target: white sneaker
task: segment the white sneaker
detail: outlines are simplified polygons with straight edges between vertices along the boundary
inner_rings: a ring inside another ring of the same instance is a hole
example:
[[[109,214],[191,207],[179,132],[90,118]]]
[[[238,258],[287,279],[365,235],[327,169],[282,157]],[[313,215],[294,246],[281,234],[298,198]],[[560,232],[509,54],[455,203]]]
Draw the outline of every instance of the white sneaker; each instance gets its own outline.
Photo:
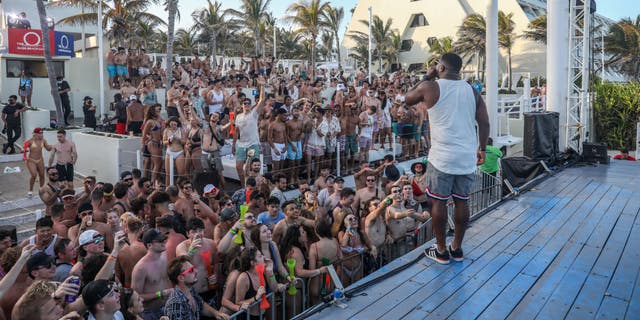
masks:
[[[33,197],[33,193],[31,191],[29,192],[28,192],[27,196],[28,198],[32,198]]]

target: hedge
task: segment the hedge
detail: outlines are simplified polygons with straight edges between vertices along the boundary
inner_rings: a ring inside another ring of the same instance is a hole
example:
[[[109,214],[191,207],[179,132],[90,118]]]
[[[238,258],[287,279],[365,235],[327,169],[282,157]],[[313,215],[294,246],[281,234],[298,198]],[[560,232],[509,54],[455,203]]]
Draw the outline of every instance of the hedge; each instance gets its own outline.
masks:
[[[631,150],[635,148],[636,124],[640,119],[640,83],[627,83],[623,84],[605,82],[594,84],[595,97],[594,104],[594,123],[596,127],[596,138],[598,142],[606,143],[608,148],[616,150],[625,149]]]

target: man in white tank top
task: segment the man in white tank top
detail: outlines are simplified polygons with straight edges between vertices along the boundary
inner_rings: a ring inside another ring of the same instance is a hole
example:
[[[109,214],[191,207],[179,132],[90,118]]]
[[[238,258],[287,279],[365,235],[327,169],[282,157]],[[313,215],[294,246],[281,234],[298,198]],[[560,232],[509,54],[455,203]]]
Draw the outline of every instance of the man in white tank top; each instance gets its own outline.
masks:
[[[456,261],[463,261],[462,242],[469,218],[468,200],[476,166],[484,162],[486,145],[489,134],[489,121],[486,106],[481,96],[465,81],[460,79],[460,71],[462,67],[462,60],[457,54],[447,53],[441,57],[436,66],[429,68],[426,81],[422,81],[406,94],[406,105],[414,105],[423,101],[427,108],[430,122],[432,146],[430,150],[426,174],[427,186],[425,191],[433,201],[432,212],[433,228],[437,244],[425,250],[425,256],[441,264],[449,264],[450,257]],[[447,222],[447,212],[446,203],[450,195],[454,201],[455,236],[453,242],[447,246],[446,241],[445,229]],[[438,81],[432,81],[436,76]]]

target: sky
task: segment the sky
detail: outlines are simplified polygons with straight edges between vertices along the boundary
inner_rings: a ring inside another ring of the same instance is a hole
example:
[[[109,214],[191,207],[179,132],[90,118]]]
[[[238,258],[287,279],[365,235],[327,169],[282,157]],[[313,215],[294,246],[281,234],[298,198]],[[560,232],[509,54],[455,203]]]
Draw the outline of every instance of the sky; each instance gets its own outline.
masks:
[[[622,18],[631,17],[635,19],[636,15],[640,15],[640,0],[597,0],[597,11],[601,14],[614,20],[618,20]],[[196,10],[205,6],[207,1],[201,0],[180,0],[179,8],[181,12],[182,18],[177,24],[177,28],[187,28],[192,25],[191,13]],[[344,21],[339,31],[344,32],[351,18],[351,14],[350,10],[356,6],[358,0],[334,0],[329,2],[336,6],[343,6],[345,13]],[[271,0],[270,7],[276,18],[287,16],[286,8],[296,1],[288,0]],[[218,0],[224,9],[229,8],[239,9],[239,0]],[[149,9],[153,13],[166,20],[167,14],[161,6],[155,6]],[[291,24],[287,23],[281,22],[277,22],[280,27],[289,28]]]

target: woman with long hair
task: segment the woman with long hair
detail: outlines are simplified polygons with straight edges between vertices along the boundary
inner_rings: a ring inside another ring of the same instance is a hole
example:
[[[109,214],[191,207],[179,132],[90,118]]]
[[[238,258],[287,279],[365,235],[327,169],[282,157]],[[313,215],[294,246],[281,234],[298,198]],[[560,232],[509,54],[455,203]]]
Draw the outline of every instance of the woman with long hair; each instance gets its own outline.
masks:
[[[150,78],[146,78],[143,82],[140,83],[138,90],[138,94],[141,99],[143,106],[144,104],[145,114],[147,110],[158,103],[157,95],[155,89],[154,81]]]
[[[27,168],[30,174],[28,197],[33,197],[33,189],[37,175],[39,181],[40,188],[44,187],[45,181],[44,175],[45,171],[43,153],[43,149],[51,152],[52,148],[43,137],[43,128],[35,128],[33,131],[32,137],[24,142],[24,153],[23,158],[26,162]]]
[[[240,273],[235,284],[235,304],[241,306],[257,302],[267,292],[265,287],[260,285],[260,281],[259,276],[256,270],[256,265],[265,264],[264,257],[260,251],[254,247],[249,247],[244,249],[240,256]],[[260,313],[259,306],[256,305],[248,309],[250,315],[250,319],[260,319]]]
[[[165,164],[165,184],[170,185],[171,159],[173,159],[175,169],[174,174],[178,176],[183,176],[185,172],[185,165],[186,159],[184,153],[184,147],[187,141],[187,136],[182,127],[180,120],[176,117],[170,117],[167,121],[167,125],[163,134],[163,143],[166,147]]]
[[[307,254],[308,250],[308,243],[307,232],[303,226],[294,225],[290,225],[285,234],[280,244],[280,249],[282,261],[286,262],[290,259],[295,260],[294,274],[296,278],[309,279],[328,272],[326,265],[316,269],[310,269],[309,267]],[[293,316],[293,305],[301,306],[302,298],[302,294],[301,285],[296,284],[299,294],[296,295],[295,299],[287,294],[288,299],[286,302],[288,316]],[[301,309],[296,306],[297,311]]]
[[[265,224],[259,224],[251,230],[250,235],[251,240],[256,247],[263,253],[267,265],[271,265],[273,272],[282,276],[282,278],[288,278],[289,274],[281,259],[277,244],[272,239],[272,234],[270,229]]]
[[[124,288],[122,294],[120,298],[121,311],[123,315],[125,320],[140,320],[144,319],[139,315],[144,311],[143,300],[137,292],[132,289],[128,288]]]
[[[310,245],[308,257],[309,259],[309,269],[316,269],[321,266],[336,265],[342,258],[342,252],[339,243],[331,234],[331,222],[326,219],[321,219],[316,221],[315,231],[320,240]],[[321,296],[331,293],[334,288],[331,282],[327,283],[326,279],[323,275],[322,277],[312,277],[309,287],[312,303],[316,303],[321,300]],[[340,276],[341,270],[337,267],[336,271]]]
[[[346,287],[363,277],[363,256],[367,250],[372,249],[372,255],[376,256],[377,255],[375,247],[370,246],[360,227],[359,220],[354,214],[348,214],[343,219],[338,236],[342,253],[343,253],[342,268],[342,273],[341,280]]]
[[[147,172],[151,169],[151,177],[153,181],[160,181],[162,166],[162,152],[163,148],[162,143],[162,134],[164,127],[160,117],[161,105],[156,104],[151,108],[149,108],[145,114],[145,121],[143,125],[142,140],[143,154],[145,157],[144,171]]]
[[[195,113],[192,113],[189,120],[190,124],[187,134],[187,142],[186,146],[187,154],[189,160],[186,164],[186,168],[190,168],[196,173],[202,171],[202,161],[201,163],[202,153],[203,131],[201,125],[200,120]]]

